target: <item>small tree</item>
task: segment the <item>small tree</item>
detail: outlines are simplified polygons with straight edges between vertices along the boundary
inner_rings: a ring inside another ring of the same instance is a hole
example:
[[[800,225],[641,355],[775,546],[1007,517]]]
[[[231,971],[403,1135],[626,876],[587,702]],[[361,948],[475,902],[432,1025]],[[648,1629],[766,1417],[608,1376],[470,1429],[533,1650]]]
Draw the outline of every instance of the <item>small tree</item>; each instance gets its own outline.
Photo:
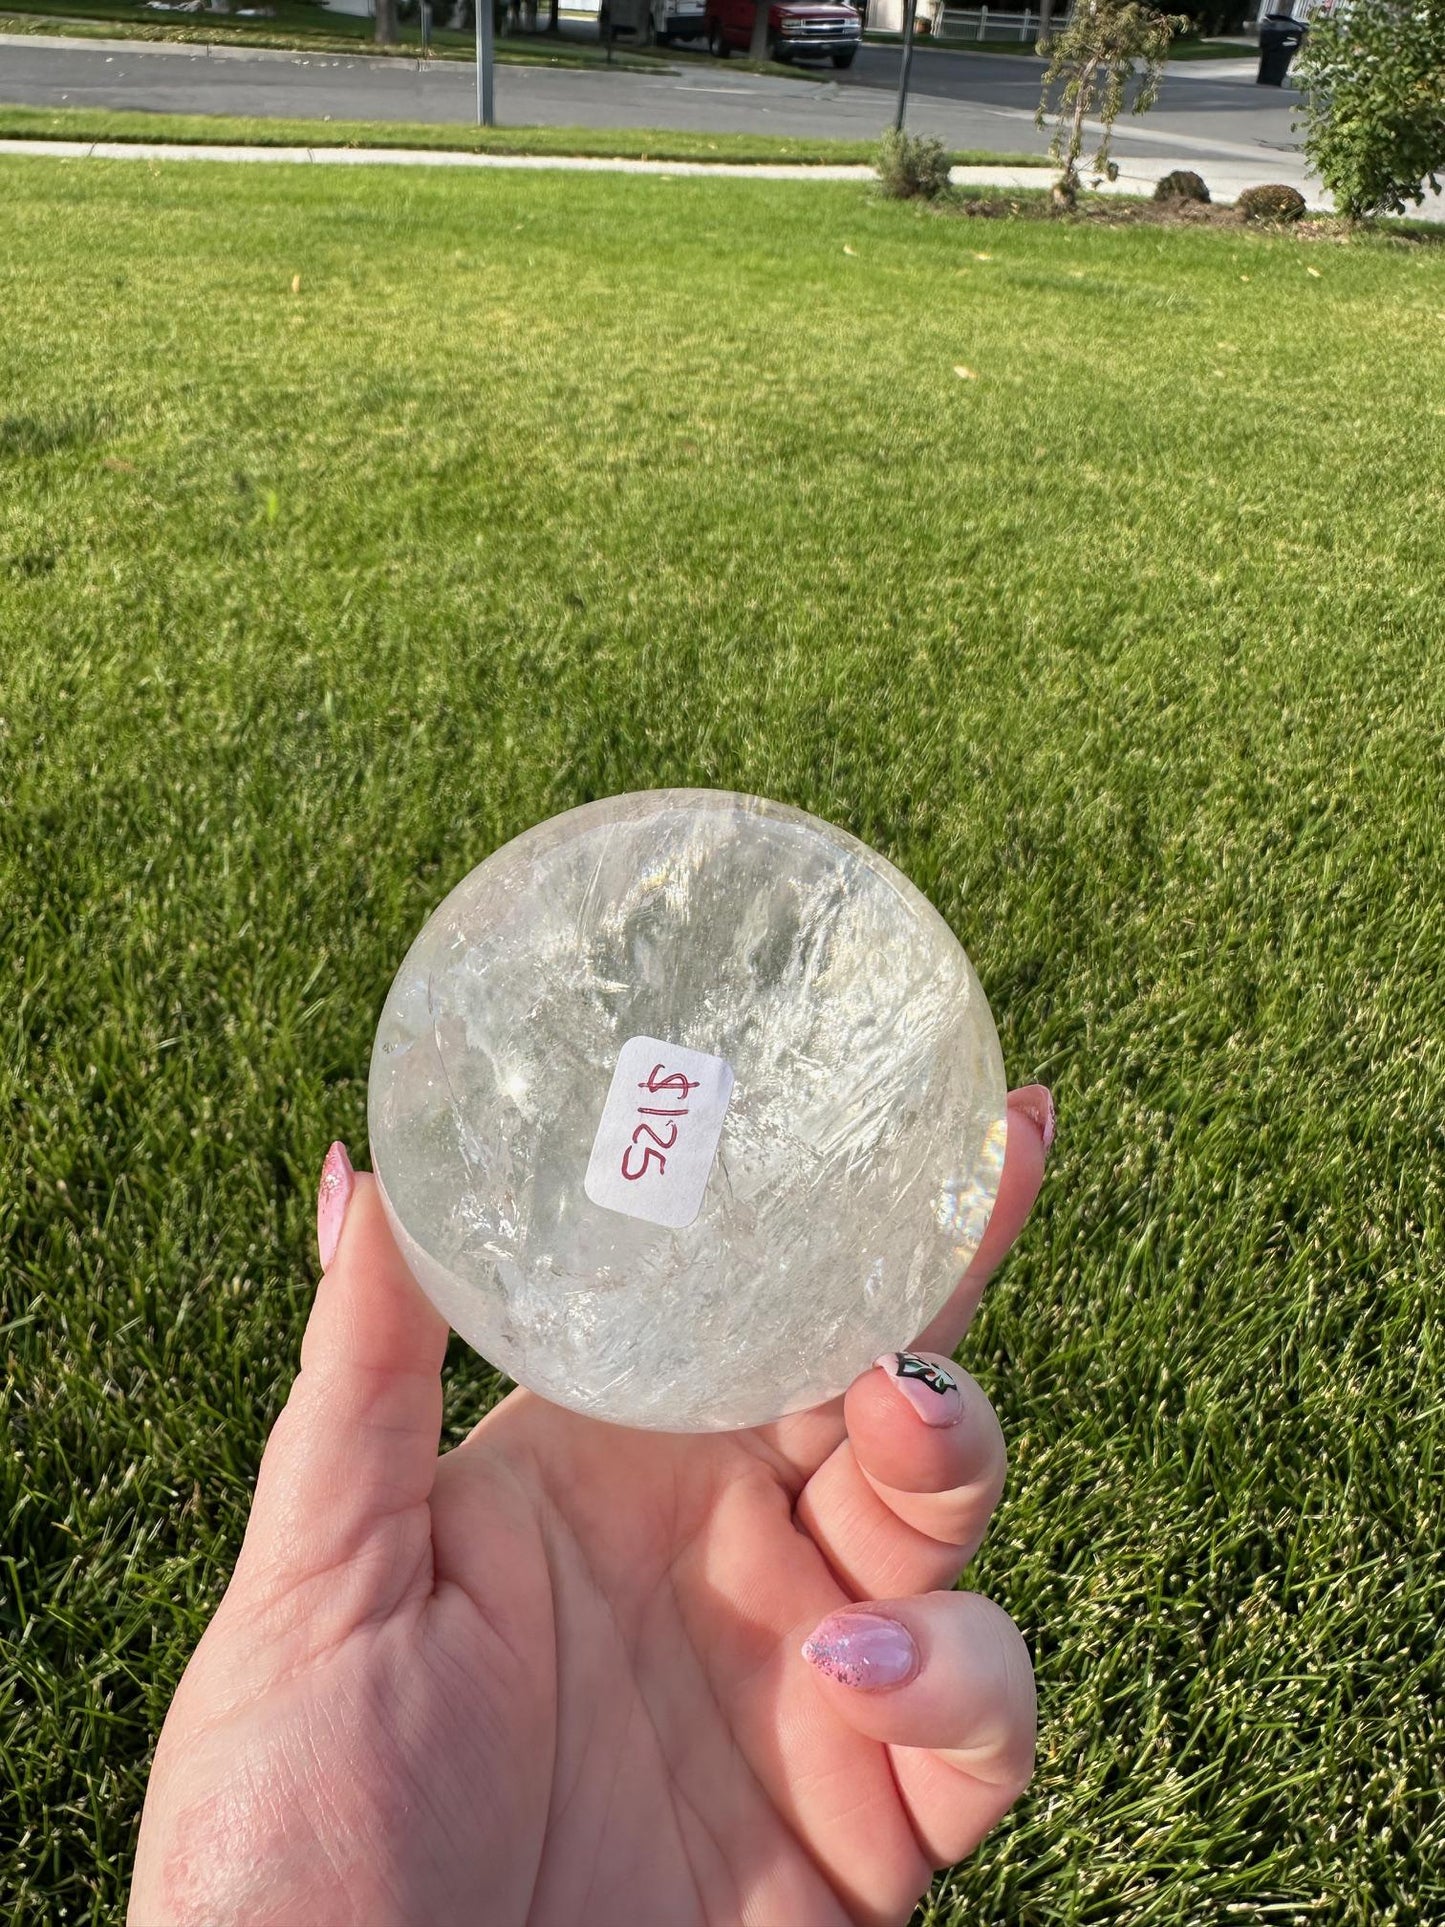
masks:
[[[1305,151],[1313,167],[1349,219],[1360,219],[1379,212],[1404,213],[1407,201],[1418,204],[1424,199],[1423,182],[1438,190],[1445,167],[1445,0],[1369,0],[1363,4],[1312,19],[1297,70],[1304,93]]]
[[[1114,123],[1123,107],[1131,81],[1139,77],[1129,108],[1136,114],[1145,112],[1156,100],[1171,39],[1189,23],[1181,16],[1165,15],[1138,0],[1080,0],[1070,21],[1046,49],[1053,55],[1045,77],[1035,123],[1042,128],[1050,117],[1055,121],[1049,154],[1062,171],[1055,196],[1072,204],[1077,195],[1085,123],[1093,118],[1104,125],[1092,167],[1100,174],[1110,172],[1109,152]]]

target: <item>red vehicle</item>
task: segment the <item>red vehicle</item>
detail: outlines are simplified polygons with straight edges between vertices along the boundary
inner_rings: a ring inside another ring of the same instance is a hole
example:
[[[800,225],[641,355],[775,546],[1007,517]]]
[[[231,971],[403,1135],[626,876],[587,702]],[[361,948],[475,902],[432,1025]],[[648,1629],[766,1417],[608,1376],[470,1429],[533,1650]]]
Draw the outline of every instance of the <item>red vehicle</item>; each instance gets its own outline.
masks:
[[[851,67],[861,40],[861,17],[852,6],[824,0],[770,0],[766,51],[771,59],[782,62],[798,59],[830,59],[836,68]],[[763,0],[706,0],[706,31],[710,52],[721,59],[734,49],[745,53],[751,48],[756,10]]]

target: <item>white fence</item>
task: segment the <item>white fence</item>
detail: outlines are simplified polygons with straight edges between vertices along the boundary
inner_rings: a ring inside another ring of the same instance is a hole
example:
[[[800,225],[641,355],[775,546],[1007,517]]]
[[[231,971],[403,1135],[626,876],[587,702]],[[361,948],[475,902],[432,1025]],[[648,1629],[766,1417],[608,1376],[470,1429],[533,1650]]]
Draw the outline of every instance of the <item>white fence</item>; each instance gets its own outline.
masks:
[[[1010,40],[1031,45],[1040,31],[1041,15],[1037,9],[1014,10],[982,4],[975,7],[954,7],[941,0],[916,0],[915,27],[921,35],[960,41]],[[866,25],[877,31],[902,32],[907,0],[867,0]],[[1058,0],[1053,11],[1054,26],[1061,29],[1069,13],[1071,0]]]
[[[1015,39],[1021,42],[1030,42],[1038,37],[1040,13],[1026,9],[1022,13],[981,5],[976,8],[939,7],[928,8],[930,34],[953,39]],[[920,0],[917,24],[922,25],[926,16],[926,0]],[[1061,17],[1068,10],[1066,6],[1057,9]]]
[[[940,0],[916,0],[915,25],[919,35],[961,40],[1010,39],[1028,43],[1037,37],[1040,15],[1036,8],[1021,12],[983,5],[959,9]],[[864,12],[866,28],[875,32],[903,33],[909,0],[867,0]],[[1057,0],[1056,15],[1062,25],[1062,15],[1066,12],[1071,0]]]
[[[1293,0],[1293,4],[1288,9],[1297,20],[1307,21],[1316,14],[1328,15],[1338,10],[1342,11],[1335,0]],[[1276,5],[1274,0],[1259,0],[1255,12],[1247,23],[1248,28],[1256,30],[1264,16],[1271,13],[1285,11],[1284,7]]]
[[[970,8],[958,8],[945,4],[945,0],[916,0],[915,29],[922,36],[962,40],[1011,39],[1026,43],[1037,37],[1040,15],[1035,8],[1021,12],[982,5]],[[901,33],[904,29],[908,0],[866,0],[865,25],[874,32]],[[1070,0],[1059,0],[1057,14],[1066,13]]]
[[[1010,40],[1030,44],[1037,39],[1042,15],[1036,10],[1014,11],[982,5],[975,7],[954,7],[941,0],[916,0],[916,29],[922,35],[963,41]],[[875,30],[901,32],[907,0],[867,0],[866,24]],[[1295,18],[1304,21],[1316,14],[1330,14],[1343,0],[1286,0]],[[1254,32],[1263,14],[1284,10],[1277,0],[1254,0],[1255,12],[1247,24],[1247,31]],[[1057,0],[1052,19],[1056,30],[1063,28],[1071,10],[1071,0]]]

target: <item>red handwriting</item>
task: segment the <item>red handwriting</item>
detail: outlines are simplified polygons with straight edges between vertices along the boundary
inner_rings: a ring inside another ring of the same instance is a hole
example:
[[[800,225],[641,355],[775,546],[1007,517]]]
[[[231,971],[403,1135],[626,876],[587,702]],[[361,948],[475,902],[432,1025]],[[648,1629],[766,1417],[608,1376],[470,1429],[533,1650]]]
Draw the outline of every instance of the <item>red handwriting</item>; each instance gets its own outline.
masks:
[[[638,1123],[623,1153],[620,1167],[623,1178],[637,1181],[655,1166],[659,1176],[666,1175],[666,1155],[677,1143],[679,1127],[675,1120],[690,1115],[686,1102],[692,1090],[698,1088],[697,1081],[687,1079],[682,1072],[667,1072],[664,1064],[658,1063],[637,1087],[651,1095],[666,1095],[682,1102],[669,1107],[637,1105]],[[644,1120],[650,1118],[671,1120],[660,1128]],[[640,1150],[640,1161],[633,1169],[630,1162]],[[644,1137],[652,1141],[643,1144]]]

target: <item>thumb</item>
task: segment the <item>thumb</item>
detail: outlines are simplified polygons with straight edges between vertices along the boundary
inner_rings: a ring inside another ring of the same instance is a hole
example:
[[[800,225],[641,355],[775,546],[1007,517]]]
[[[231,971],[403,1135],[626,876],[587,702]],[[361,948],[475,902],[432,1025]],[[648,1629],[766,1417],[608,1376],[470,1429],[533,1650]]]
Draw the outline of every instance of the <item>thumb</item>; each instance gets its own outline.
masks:
[[[937,1591],[897,1600],[847,1606],[826,1616],[801,1649],[818,1677],[818,1688],[837,1717],[855,1731],[888,1746],[895,1780],[917,1838],[936,1866],[950,1865],[970,1853],[1019,1796],[1032,1774],[1036,1726],[1034,1678],[1027,1648],[1015,1625],[1000,1608],[977,1594]]]
[[[301,1368],[263,1456],[241,1564],[252,1583],[263,1576],[281,1590],[318,1573],[330,1574],[374,1549],[379,1537],[390,1541],[378,1576],[385,1584],[399,1562],[412,1568],[431,1544],[427,1506],[436,1470],[442,1414],[441,1369],[449,1328],[412,1279],[393,1241],[374,1178],[354,1172],[344,1147],[338,1143],[326,1155],[318,1204],[318,1236],[324,1268],[301,1348]]]

